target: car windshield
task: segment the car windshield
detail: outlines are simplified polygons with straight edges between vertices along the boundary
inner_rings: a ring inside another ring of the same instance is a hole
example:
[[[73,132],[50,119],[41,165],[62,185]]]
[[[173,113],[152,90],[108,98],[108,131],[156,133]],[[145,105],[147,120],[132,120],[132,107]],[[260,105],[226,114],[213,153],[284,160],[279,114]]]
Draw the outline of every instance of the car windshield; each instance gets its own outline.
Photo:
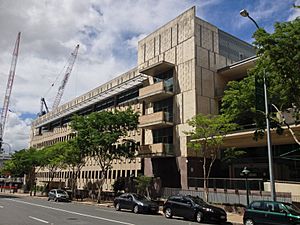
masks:
[[[65,191],[61,190],[57,190],[57,193],[60,194],[65,194]]]
[[[284,204],[290,213],[300,215],[300,209],[295,206],[295,205],[288,203],[284,203]]]
[[[140,201],[144,200],[148,200],[146,197],[138,194],[133,194],[133,195],[135,199]]]
[[[190,197],[195,203],[200,204],[207,204],[202,198],[198,197],[190,196]]]

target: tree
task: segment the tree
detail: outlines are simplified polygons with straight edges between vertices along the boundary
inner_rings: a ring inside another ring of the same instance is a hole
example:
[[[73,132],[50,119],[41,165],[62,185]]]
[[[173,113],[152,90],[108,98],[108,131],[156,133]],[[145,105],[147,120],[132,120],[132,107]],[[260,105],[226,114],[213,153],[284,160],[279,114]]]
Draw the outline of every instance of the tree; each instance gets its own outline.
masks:
[[[191,141],[188,144],[188,146],[198,152],[203,158],[203,163],[202,165],[203,169],[203,173],[204,183],[203,184],[205,196],[205,200],[208,201],[208,178],[209,178],[212,166],[220,152],[220,148],[227,133],[232,130],[236,128],[236,126],[234,123],[230,123],[230,119],[222,115],[206,115],[198,114],[190,120],[188,120],[188,123],[194,130],[183,132],[189,136]]]
[[[101,199],[101,190],[108,170],[112,168],[112,163],[114,159],[120,159],[128,157],[133,157],[136,151],[136,143],[132,140],[126,139],[127,132],[137,129],[138,121],[138,114],[133,112],[130,108],[125,111],[121,111],[115,110],[114,112],[108,111],[95,112],[85,116],[76,116],[72,119],[71,126],[77,133],[77,139],[80,149],[85,152],[91,157],[93,157],[100,167],[101,171],[100,179],[97,181],[98,191],[98,203]]]
[[[41,167],[48,169],[49,175],[49,181],[48,179],[49,185],[49,189],[51,189],[53,180],[57,171],[58,168],[63,167],[64,167],[64,152],[67,144],[64,142],[58,142],[51,146],[43,148],[44,149],[39,150],[39,151],[42,156],[41,163],[40,162]]]
[[[222,101],[222,112],[236,122],[240,123],[246,118],[248,122],[256,124],[257,128],[256,137],[264,135],[265,121],[264,107],[259,102],[263,104],[264,100],[263,93],[258,89],[262,87],[264,76],[266,79],[269,102],[275,104],[277,109],[271,106],[269,106],[272,111],[269,116],[272,129],[277,127],[277,133],[282,134],[282,123],[277,119],[276,115],[277,111],[291,113],[295,120],[296,125],[299,122],[300,102],[300,17],[293,21],[280,23],[276,23],[274,33],[270,34],[262,29],[258,29],[254,34],[255,42],[258,58],[255,67],[249,72],[247,77],[240,81],[233,81],[228,83],[228,88],[225,92]]]
[[[32,191],[34,187],[35,183],[35,172],[36,174],[35,168],[40,165],[41,159],[41,155],[39,151],[38,151],[34,148],[30,148],[28,149],[24,149],[14,153],[12,156],[12,159],[6,162],[3,169],[2,168],[2,172],[11,174],[11,176],[16,177],[22,177],[26,174],[26,185],[25,189],[30,191],[30,195],[32,195]]]
[[[63,162],[66,166],[70,168],[72,172],[71,181],[71,186],[73,197],[74,195],[77,183],[77,178],[79,177],[81,169],[85,164],[85,154],[80,148],[78,143],[78,139],[76,137],[63,145],[65,149],[64,152]]]
[[[136,185],[137,190],[139,194],[145,195],[149,198],[150,197],[149,188],[152,181],[152,177],[149,177],[141,175],[139,176],[135,179]]]

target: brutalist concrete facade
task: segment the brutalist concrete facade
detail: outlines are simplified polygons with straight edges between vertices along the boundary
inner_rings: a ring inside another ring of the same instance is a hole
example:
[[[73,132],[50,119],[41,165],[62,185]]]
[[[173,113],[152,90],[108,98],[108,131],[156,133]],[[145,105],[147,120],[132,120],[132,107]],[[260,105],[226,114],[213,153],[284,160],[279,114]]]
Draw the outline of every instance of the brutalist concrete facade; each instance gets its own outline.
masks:
[[[173,156],[179,172],[167,172],[162,159],[156,159],[155,154],[148,158],[145,158],[145,164],[149,169],[145,169],[146,175],[165,176],[165,179],[172,174],[170,179],[174,180],[178,175],[180,178],[180,187],[187,188],[187,165],[190,157],[196,156],[194,151],[189,151],[187,147],[187,136],[183,133],[191,128],[187,125],[187,120],[200,113],[205,114],[218,114],[219,106],[219,98],[223,93],[227,80],[217,75],[217,69],[224,67],[235,62],[254,55],[255,52],[252,46],[220,30],[216,27],[196,17],[195,12],[195,7],[193,7],[140,41],[138,45],[138,68],[141,73],[145,73],[152,77],[149,86],[156,86],[155,77],[171,69],[173,77],[173,96],[168,97],[172,99],[173,117],[172,123],[170,126],[173,133]],[[154,127],[150,125],[144,125],[142,120],[141,127],[145,127],[145,145],[153,145],[153,133],[160,127]],[[144,115],[154,114],[155,103],[155,99],[149,102],[143,102],[145,109]],[[160,161],[154,169],[155,160]],[[152,171],[158,171],[162,170],[156,174]],[[164,163],[170,163],[170,159]],[[161,127],[166,126],[163,123]]]
[[[138,64],[136,68],[93,90],[61,106],[53,112],[46,114],[34,121],[32,128],[31,146],[39,148],[72,138],[72,133],[68,125],[71,115],[75,112],[79,112],[83,115],[93,111],[120,109],[131,106],[140,113],[139,129],[130,135],[136,139],[141,145],[138,157],[134,160],[125,159],[120,161],[116,161],[108,178],[106,189],[111,189],[111,185],[118,176],[128,176],[132,174],[137,175],[139,170],[146,175],[160,177],[162,182],[162,186],[188,188],[188,161],[199,159],[195,152],[187,150],[187,136],[183,133],[190,129],[186,121],[199,113],[208,114],[217,114],[219,110],[219,98],[223,92],[229,77],[218,75],[217,70],[221,68],[254,55],[254,50],[252,46],[220,30],[216,27],[196,17],[195,6],[138,42]],[[83,188],[87,182],[92,183],[96,181],[99,168],[92,159],[87,159],[87,165],[82,169],[83,173],[80,177],[78,186]],[[124,102],[118,101],[124,92],[129,92],[135,88],[139,94],[133,94]],[[67,182],[68,177],[67,170],[58,171],[57,180]],[[39,173],[39,181],[45,180],[47,176],[47,170]],[[133,86],[127,84],[136,78]],[[123,87],[123,89],[117,91],[116,87]],[[98,97],[105,92],[110,94]],[[114,101],[110,104],[105,104],[110,101]]]

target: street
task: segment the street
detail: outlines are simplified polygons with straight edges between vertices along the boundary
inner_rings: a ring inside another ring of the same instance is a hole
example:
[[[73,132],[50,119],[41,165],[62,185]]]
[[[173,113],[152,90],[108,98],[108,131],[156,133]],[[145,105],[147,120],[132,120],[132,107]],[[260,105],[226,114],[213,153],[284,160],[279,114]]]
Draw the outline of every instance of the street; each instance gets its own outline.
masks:
[[[97,224],[102,225],[114,225],[118,224],[129,225],[150,225],[161,224],[170,225],[197,224],[199,223],[184,220],[180,218],[167,219],[162,215],[135,214],[131,212],[123,211],[115,211],[115,209],[93,205],[81,204],[74,202],[69,203],[65,202],[56,202],[52,201],[48,202],[46,198],[36,198],[19,196],[5,195],[0,195],[0,211],[1,225],[39,225],[43,224],[56,225],[93,225]]]

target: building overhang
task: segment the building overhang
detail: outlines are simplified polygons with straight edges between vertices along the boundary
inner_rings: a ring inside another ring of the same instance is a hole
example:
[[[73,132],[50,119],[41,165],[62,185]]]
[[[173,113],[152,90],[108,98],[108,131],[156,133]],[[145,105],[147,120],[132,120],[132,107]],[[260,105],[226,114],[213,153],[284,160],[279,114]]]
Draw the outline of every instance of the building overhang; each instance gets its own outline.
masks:
[[[78,111],[95,103],[106,99],[111,97],[124,91],[128,89],[142,84],[142,82],[148,78],[147,76],[142,74],[138,74],[138,75],[128,80],[124,81],[124,82],[98,94],[84,100],[76,104],[69,107],[64,107],[69,104],[67,103],[50,112],[40,117],[33,121],[32,125],[36,128],[38,128],[46,125],[50,123],[58,120],[63,117],[73,114]]]
[[[222,77],[226,79],[227,80],[235,80],[240,79],[246,76],[247,75],[247,71],[255,66],[256,60],[259,58],[256,56],[254,56],[237,62],[222,68],[218,69],[217,73]]]
[[[140,73],[149,75],[150,76],[154,76],[161,73],[165,72],[174,68],[175,66],[175,65],[169,62],[163,61],[156,63],[149,66],[138,71],[140,72]]]

